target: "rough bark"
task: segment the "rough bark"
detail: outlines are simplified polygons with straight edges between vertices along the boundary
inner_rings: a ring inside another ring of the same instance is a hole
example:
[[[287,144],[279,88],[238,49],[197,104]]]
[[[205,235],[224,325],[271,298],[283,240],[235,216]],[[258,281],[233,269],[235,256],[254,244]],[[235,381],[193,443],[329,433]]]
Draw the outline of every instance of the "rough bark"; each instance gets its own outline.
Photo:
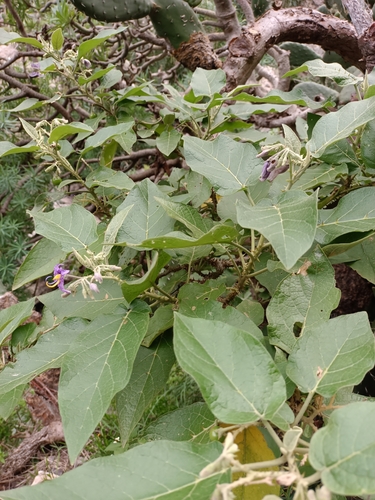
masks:
[[[256,22],[253,27],[247,27],[242,29],[241,35],[232,39],[229,45],[229,56],[224,66],[227,76],[227,89],[231,89],[238,85],[245,83],[266,52],[272,47],[286,41],[305,43],[318,44],[325,50],[335,51],[346,61],[362,70],[365,70],[365,63],[362,57],[356,32],[353,26],[346,21],[306,8],[287,8],[289,9],[270,10]]]
[[[214,0],[217,19],[220,21],[223,31],[227,40],[229,41],[235,37],[240,36],[241,31],[241,27],[238,21],[236,11],[231,0]]]

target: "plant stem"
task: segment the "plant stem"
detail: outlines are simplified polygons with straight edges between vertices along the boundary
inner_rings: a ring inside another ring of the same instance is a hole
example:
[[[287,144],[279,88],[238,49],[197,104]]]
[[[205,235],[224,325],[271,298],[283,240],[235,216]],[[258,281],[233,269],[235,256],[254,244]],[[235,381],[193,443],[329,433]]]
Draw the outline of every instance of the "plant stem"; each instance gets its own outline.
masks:
[[[304,403],[303,404],[294,421],[292,425],[296,427],[302,418],[309,405],[315,394],[315,391],[311,391],[307,396]]]

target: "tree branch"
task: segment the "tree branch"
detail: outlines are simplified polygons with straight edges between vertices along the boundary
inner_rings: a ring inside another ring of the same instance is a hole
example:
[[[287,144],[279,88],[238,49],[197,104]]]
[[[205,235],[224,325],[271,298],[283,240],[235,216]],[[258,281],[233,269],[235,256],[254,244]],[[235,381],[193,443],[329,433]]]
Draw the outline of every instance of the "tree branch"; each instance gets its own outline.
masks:
[[[230,0],[214,0],[217,18],[221,22],[222,28],[226,37],[228,41],[235,37],[239,36],[241,32],[241,27],[238,21],[236,11],[233,6],[233,2]]]
[[[286,41],[317,44],[326,50],[332,50],[342,56],[344,60],[364,71],[365,67],[355,30],[351,24],[338,18],[305,8],[287,8],[289,9],[270,10],[257,21],[253,27],[243,29],[241,35],[233,39],[229,44],[229,50],[230,54],[224,66],[227,76],[227,89],[232,89],[237,85],[245,83],[266,52],[273,46]]]

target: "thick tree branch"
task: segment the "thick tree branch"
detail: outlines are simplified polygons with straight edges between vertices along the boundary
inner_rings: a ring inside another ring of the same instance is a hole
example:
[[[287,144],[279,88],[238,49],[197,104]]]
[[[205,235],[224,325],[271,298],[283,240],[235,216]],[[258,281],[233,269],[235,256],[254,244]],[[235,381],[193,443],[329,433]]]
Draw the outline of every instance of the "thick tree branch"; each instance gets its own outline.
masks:
[[[303,43],[311,43],[320,45],[323,49],[337,52],[346,61],[362,70],[366,69],[362,57],[356,33],[352,25],[346,21],[305,8],[287,8],[289,9],[270,10],[256,22],[253,27],[243,29],[241,35],[230,42],[229,47],[230,54],[224,66],[227,74],[227,88],[232,89],[237,85],[245,83],[266,52],[273,46],[286,41],[291,41]]]
[[[223,31],[228,41],[235,37],[239,36],[241,32],[241,28],[237,18],[237,13],[233,6],[233,2],[230,0],[214,0],[217,18],[221,23]]]

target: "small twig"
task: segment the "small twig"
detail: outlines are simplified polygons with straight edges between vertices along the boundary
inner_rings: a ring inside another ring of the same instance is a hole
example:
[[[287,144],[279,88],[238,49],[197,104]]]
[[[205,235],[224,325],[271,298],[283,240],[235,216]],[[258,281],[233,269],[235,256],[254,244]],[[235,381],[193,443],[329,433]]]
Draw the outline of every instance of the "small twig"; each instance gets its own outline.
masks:
[[[17,11],[12,4],[12,0],[4,0],[4,2],[7,8],[13,17],[17,25],[19,32],[23,35],[21,36],[26,37],[28,36],[25,29],[22,21]]]

